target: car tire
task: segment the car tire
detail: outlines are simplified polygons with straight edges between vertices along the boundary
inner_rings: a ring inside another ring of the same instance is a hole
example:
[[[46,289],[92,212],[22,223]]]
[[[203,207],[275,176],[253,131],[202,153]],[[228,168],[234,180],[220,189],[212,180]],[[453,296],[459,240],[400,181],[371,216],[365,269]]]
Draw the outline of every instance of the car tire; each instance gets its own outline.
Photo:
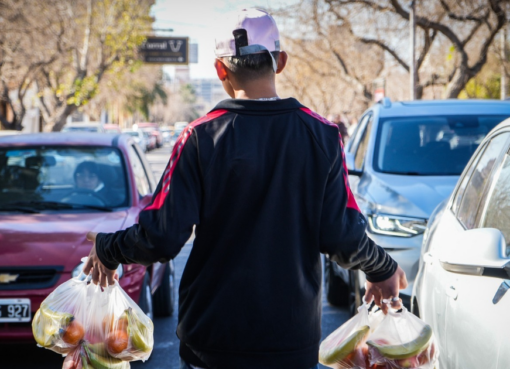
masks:
[[[160,285],[156,291],[153,298],[154,314],[157,317],[167,317],[172,316],[174,311],[175,293],[175,277],[169,261],[166,265],[162,280]]]
[[[410,306],[410,310],[413,314],[419,318],[421,318],[420,316],[420,312],[418,302],[416,298],[417,297],[414,297],[412,305]]]
[[[153,309],[153,303],[150,284],[150,276],[148,270],[144,277],[142,285],[138,304],[141,309],[151,320],[154,318]]]
[[[361,288],[359,284],[359,272],[351,270],[349,273],[349,282],[350,280],[349,289],[349,311],[351,318],[358,313],[358,307],[362,305],[363,299],[364,294],[365,296],[365,288]]]
[[[332,266],[332,262],[327,258],[325,258],[324,268],[325,284],[324,282],[326,296],[327,300],[331,305],[339,307],[348,307],[349,286],[339,277],[335,275]]]

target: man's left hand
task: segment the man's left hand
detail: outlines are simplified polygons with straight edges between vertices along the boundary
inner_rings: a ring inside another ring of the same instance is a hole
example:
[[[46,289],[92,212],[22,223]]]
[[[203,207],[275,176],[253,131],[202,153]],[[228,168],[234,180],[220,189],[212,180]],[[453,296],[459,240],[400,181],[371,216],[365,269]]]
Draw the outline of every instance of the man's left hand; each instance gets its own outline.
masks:
[[[113,285],[116,273],[116,270],[111,270],[105,267],[102,263],[97,255],[96,250],[96,239],[97,233],[93,232],[88,232],[86,238],[93,242],[93,246],[88,257],[88,259],[83,269],[83,273],[86,275],[90,274],[91,269],[92,271],[92,279],[93,283],[97,284],[99,283],[103,288],[109,285]]]

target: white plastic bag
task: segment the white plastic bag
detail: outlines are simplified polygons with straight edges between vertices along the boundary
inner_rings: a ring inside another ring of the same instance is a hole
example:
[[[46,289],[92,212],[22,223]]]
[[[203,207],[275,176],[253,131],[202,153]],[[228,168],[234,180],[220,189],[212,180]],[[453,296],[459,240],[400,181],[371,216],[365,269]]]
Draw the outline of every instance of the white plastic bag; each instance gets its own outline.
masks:
[[[103,358],[107,359],[111,362],[143,360],[148,360],[153,348],[153,322],[125,292],[116,281],[113,285],[107,287],[103,290],[98,286],[92,284],[88,286],[87,296],[88,304],[87,315],[85,319],[86,330],[83,347],[85,354],[94,367],[94,362]],[[98,358],[93,355],[98,355]]]
[[[370,360],[370,364],[377,368],[397,369],[410,368],[433,369],[437,361],[438,354],[437,345],[431,327],[410,312],[404,307],[400,313],[390,308],[388,313],[382,320],[377,328],[370,335],[367,340]]]
[[[329,335],[321,344],[319,350],[319,362],[323,365],[336,369],[342,369],[359,368],[364,369],[368,368],[368,348],[365,343],[370,332],[368,306],[364,302],[358,309],[358,313]]]
[[[36,313],[32,322],[33,335],[38,345],[62,354],[66,354],[79,345],[84,336],[84,328],[87,282],[84,275],[82,275],[65,282],[58,287],[42,302],[40,307]]]
[[[116,281],[113,285],[103,288],[90,282],[90,277],[80,276],[67,281],[55,289],[42,303],[34,318],[32,325],[34,336],[39,345],[67,356],[63,364],[63,369],[130,369],[129,361],[148,360],[153,348],[153,323],[134,301],[129,297]]]

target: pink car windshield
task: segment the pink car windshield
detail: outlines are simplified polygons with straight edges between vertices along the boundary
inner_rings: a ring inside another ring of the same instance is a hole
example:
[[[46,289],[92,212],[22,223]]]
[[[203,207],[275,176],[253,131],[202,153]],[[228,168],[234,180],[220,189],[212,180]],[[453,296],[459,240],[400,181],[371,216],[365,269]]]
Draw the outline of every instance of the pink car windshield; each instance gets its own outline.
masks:
[[[37,204],[41,209],[41,204],[47,205],[44,209],[60,210],[68,208],[93,207],[109,209],[128,205],[128,188],[124,163],[119,150],[115,148],[95,147],[56,147],[42,146],[26,148],[0,148],[0,209],[16,209],[16,206],[30,206]]]

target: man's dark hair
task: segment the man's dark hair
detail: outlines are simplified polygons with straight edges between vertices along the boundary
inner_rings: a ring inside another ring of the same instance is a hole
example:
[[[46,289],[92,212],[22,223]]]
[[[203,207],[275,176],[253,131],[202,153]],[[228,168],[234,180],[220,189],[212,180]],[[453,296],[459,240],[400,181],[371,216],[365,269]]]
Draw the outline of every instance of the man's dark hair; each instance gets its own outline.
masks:
[[[250,80],[258,79],[266,76],[271,73],[274,73],[271,58],[266,51],[262,53],[252,54],[238,57],[232,56],[227,58],[229,68],[236,79],[240,82],[246,82]],[[271,53],[277,62],[280,53],[276,51]]]

